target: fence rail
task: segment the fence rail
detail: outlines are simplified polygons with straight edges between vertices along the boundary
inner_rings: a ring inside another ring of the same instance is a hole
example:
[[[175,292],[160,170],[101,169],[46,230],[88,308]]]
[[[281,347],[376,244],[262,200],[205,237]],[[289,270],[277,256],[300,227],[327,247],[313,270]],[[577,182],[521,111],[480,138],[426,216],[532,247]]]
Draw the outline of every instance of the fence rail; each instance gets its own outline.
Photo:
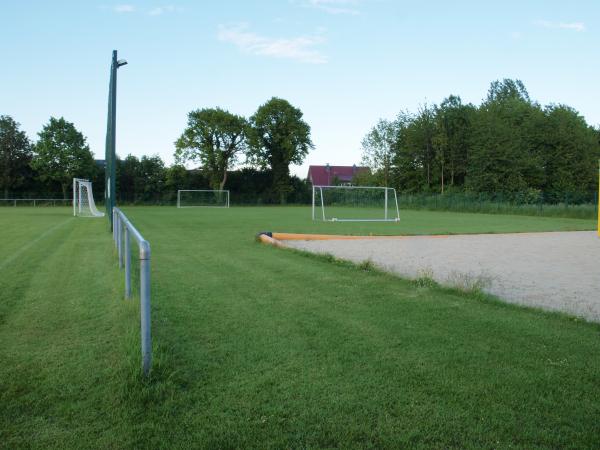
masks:
[[[58,202],[62,206],[68,206],[72,205],[72,199],[41,198],[1,198],[0,202],[6,202],[4,203],[0,203],[1,206],[12,206],[17,207],[19,202],[23,203],[27,203],[33,206],[47,206],[51,205],[55,207]]]
[[[464,212],[496,214],[509,214],[554,217],[593,219],[597,216],[598,210],[597,194],[590,194],[585,196],[565,195],[559,198],[552,198],[544,196],[532,199],[517,196],[505,197],[501,195],[447,193],[445,194],[399,194],[398,200],[402,209],[430,210]]]
[[[131,272],[131,236],[135,239],[138,245],[139,253],[140,279],[140,303],[141,325],[141,340],[142,370],[145,376],[149,374],[152,362],[151,319],[150,286],[150,262],[151,256],[150,245],[119,208],[115,207],[112,214],[113,222],[113,237],[118,254],[119,268],[125,268],[125,298],[128,299],[132,297]]]

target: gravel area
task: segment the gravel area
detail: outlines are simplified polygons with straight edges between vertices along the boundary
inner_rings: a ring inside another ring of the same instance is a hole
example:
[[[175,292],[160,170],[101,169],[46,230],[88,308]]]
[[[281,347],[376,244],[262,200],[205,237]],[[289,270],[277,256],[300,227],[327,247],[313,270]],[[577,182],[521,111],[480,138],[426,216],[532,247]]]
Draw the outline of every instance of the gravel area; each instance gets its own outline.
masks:
[[[397,239],[332,240],[316,241],[284,241],[286,246],[318,253],[327,253],[356,262],[371,260],[377,267],[411,278],[428,276],[442,284],[466,288],[478,287],[510,302],[565,312],[600,323],[600,240],[595,232],[552,232],[540,233],[402,237]]]

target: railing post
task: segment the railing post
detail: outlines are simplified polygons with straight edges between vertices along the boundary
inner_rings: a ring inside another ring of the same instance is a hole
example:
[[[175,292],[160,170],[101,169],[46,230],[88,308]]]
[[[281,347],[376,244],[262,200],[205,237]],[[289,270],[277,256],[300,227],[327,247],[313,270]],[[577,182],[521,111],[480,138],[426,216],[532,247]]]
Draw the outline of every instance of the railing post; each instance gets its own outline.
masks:
[[[116,237],[116,230],[114,226],[113,226],[112,230],[113,238],[114,243],[115,241],[115,247],[116,245],[117,240]],[[116,219],[117,215],[115,210],[113,210],[112,213],[113,221],[113,225],[116,221]]]
[[[140,274],[140,322],[142,365],[142,369],[144,376],[148,376],[151,370],[152,360],[151,319],[150,282],[151,274],[151,270],[150,257],[151,253],[149,244],[130,223],[120,210],[114,208],[113,213],[113,233],[119,255],[119,267],[122,268],[124,258],[125,272],[125,298],[131,298],[131,239],[132,235],[137,241],[139,248]]]
[[[119,267],[122,268],[124,267],[124,260],[125,254],[124,256],[125,238],[125,231],[127,227],[125,222],[122,222],[120,228],[120,252]]]
[[[131,260],[130,237],[130,233],[128,228],[126,226],[125,231],[125,296],[128,300],[131,296]]]
[[[144,375],[148,375],[151,366],[152,358],[151,325],[150,290],[150,247],[148,242],[144,241],[140,243],[140,287],[141,333],[142,367]]]
[[[118,234],[119,243],[118,248],[118,252],[119,268],[123,268],[123,246],[124,242],[123,235],[123,225],[124,225],[121,220],[119,220],[119,224],[117,232]]]

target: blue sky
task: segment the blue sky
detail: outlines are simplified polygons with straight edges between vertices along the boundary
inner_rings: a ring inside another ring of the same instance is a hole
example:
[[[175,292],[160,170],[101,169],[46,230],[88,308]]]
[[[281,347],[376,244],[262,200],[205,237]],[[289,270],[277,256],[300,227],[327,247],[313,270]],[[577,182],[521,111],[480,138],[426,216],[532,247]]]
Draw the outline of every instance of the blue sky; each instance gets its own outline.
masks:
[[[465,102],[480,103],[493,79],[518,78],[524,82],[532,98],[542,103],[565,103],[577,109],[592,125],[600,124],[599,90],[600,1],[414,1],[374,0],[156,1],[30,1],[3,0],[0,9],[0,51],[4,60],[0,72],[0,114],[11,115],[33,139],[50,116],[63,116],[81,129],[97,157],[103,158],[106,121],[106,103],[111,52],[115,48],[130,63],[119,71],[117,150],[120,155],[159,154],[168,164],[173,162],[173,143],[185,127],[187,113],[193,109],[218,106],[247,117],[272,96],[283,97],[302,110],[311,128],[315,147],[302,166],[292,171],[304,177],[308,164],[345,164],[360,163],[360,141],[379,117],[392,118],[401,110],[415,111],[423,103],[438,103],[450,94],[460,95]]]

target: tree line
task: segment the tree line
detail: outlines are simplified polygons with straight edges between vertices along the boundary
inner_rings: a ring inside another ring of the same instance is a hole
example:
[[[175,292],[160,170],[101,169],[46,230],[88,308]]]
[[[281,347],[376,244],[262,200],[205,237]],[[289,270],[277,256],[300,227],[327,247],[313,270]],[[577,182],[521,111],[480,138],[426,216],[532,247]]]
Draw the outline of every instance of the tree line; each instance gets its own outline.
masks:
[[[11,116],[1,115],[0,120],[0,188],[5,198],[13,196],[18,198],[23,196],[52,197],[59,195],[63,198],[69,198],[73,178],[97,178],[99,170],[83,134],[76,129],[74,124],[62,118],[51,117],[49,121],[38,134],[39,140],[33,144]]]
[[[570,106],[553,104],[543,106],[531,100],[523,83],[518,80],[505,79],[491,83],[487,96],[479,106],[463,103],[460,97],[451,95],[438,105],[423,105],[415,114],[402,110],[394,120],[380,119],[362,140],[363,162],[373,170],[370,174],[363,174],[357,183],[391,186],[403,193],[473,193],[506,198],[525,195],[532,202],[537,202],[542,195],[547,202],[558,201],[566,194],[593,200],[598,184],[598,160],[600,156],[600,130],[587,124],[584,118]]]
[[[584,201],[593,200],[597,187],[598,160],[600,156],[600,130],[591,126],[571,106],[551,104],[543,106],[532,100],[521,81],[506,79],[491,83],[487,96],[479,106],[463,103],[460,97],[451,95],[438,105],[424,105],[415,113],[401,111],[394,120],[380,119],[362,140],[363,163],[371,168],[371,172],[363,172],[354,180],[355,184],[390,186],[405,194],[477,194],[509,200],[519,196],[523,202],[558,202],[568,193],[572,202],[578,196]],[[117,201],[123,202],[161,203],[174,201],[178,189],[228,189],[232,191],[232,200],[239,203],[310,203],[310,184],[290,175],[289,164],[301,164],[313,146],[310,135],[310,126],[304,121],[302,111],[285,100],[275,97],[261,105],[249,119],[218,108],[197,109],[188,114],[187,123],[174,145],[175,164],[168,168],[159,156],[129,156],[117,160]],[[102,200],[104,189],[104,167],[101,161],[95,161],[83,134],[63,118],[51,118],[39,133],[37,142],[32,143],[10,116],[0,116],[0,189],[6,197],[69,197],[72,177],[92,179],[96,198]],[[198,167],[189,171],[184,165]]]
[[[306,182],[290,175],[289,164],[301,164],[313,145],[310,136],[310,127],[303,119],[303,113],[286,100],[274,97],[264,104],[248,119],[219,108],[205,108],[189,112],[187,125],[175,143],[175,164],[168,168],[158,155],[138,158],[132,155],[117,160],[117,200],[123,202],[159,203],[173,201],[178,189],[233,189],[238,203],[304,203],[309,201],[310,189]],[[102,160],[95,161],[84,136],[74,125],[63,118],[51,118],[38,134],[39,140],[33,144],[10,116],[0,116],[0,185],[5,197],[53,197],[59,195],[66,199],[70,197],[70,186],[74,177],[92,179],[95,197],[103,199],[104,185],[104,164]],[[233,170],[238,162],[244,162],[249,167]],[[185,163],[198,165],[198,169],[186,170]]]

